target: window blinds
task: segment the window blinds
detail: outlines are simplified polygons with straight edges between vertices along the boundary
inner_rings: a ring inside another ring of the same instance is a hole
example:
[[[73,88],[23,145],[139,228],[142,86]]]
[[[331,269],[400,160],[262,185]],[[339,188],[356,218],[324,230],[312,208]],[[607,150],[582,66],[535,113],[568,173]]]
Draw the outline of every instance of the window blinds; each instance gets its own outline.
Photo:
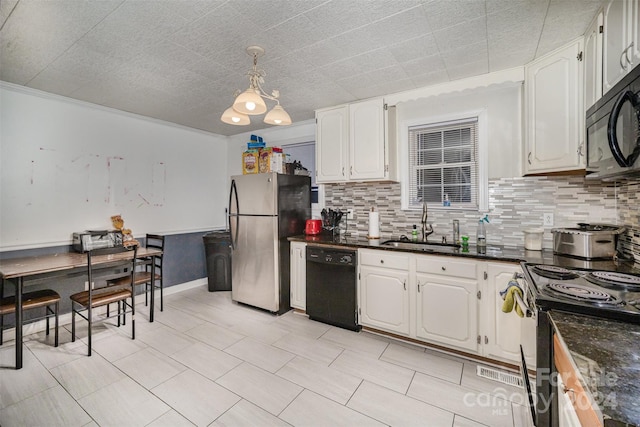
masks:
[[[478,119],[475,117],[462,120],[409,127],[409,154],[410,176],[409,201],[410,207],[419,207],[424,201],[441,205],[446,195],[451,203],[452,207],[478,209]]]

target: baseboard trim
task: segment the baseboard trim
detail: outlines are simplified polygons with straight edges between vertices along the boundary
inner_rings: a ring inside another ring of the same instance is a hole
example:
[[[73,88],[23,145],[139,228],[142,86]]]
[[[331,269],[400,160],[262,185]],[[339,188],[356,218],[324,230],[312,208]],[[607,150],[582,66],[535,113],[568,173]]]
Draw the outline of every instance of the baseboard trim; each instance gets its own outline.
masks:
[[[175,294],[188,290],[208,285],[208,278],[201,278],[195,280],[164,288],[164,296]],[[46,319],[41,320],[23,325],[23,336],[25,336],[44,331],[46,330]],[[3,342],[15,340],[15,327],[3,330]],[[71,324],[72,318],[71,313],[66,313],[59,316],[59,327]],[[140,298],[136,303],[136,307],[141,304],[144,305],[144,298]],[[53,328],[54,323],[54,319],[50,319],[50,327]],[[156,298],[158,298],[160,294],[156,294]]]

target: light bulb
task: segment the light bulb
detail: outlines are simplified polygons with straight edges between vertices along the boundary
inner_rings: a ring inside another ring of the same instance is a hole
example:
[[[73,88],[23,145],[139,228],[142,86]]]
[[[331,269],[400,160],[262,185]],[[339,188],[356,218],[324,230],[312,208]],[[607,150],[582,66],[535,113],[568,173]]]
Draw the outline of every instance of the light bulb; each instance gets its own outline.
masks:
[[[276,119],[274,120],[275,124],[281,124],[282,122],[282,120],[278,119]]]
[[[238,123],[240,120],[240,118],[235,116],[230,119],[235,123]]]
[[[246,102],[245,105],[246,109],[250,111],[251,111],[255,110],[256,106],[257,105],[253,102]]]

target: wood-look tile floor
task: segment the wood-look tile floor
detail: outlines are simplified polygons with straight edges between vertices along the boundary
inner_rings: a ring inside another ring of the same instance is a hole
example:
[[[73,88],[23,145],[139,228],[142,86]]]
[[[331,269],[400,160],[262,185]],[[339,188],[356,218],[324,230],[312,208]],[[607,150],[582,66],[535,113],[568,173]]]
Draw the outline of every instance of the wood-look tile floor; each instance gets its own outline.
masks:
[[[25,337],[24,368],[17,371],[7,367],[14,363],[15,342],[7,342],[0,349],[0,422],[2,426],[243,426],[438,426],[455,427],[524,425],[524,396],[519,389],[477,377],[475,362],[365,332],[355,333],[310,320],[305,316],[292,312],[277,316],[231,302],[230,292],[209,293],[205,286],[166,296],[164,312],[156,311],[156,322],[148,323],[147,309],[138,305],[135,340],[131,340],[129,324],[120,328],[108,324],[95,327],[92,357],[87,357],[84,338],[72,344],[68,325],[60,329],[61,345],[56,349],[43,332]],[[87,336],[85,327],[79,329],[79,337]]]

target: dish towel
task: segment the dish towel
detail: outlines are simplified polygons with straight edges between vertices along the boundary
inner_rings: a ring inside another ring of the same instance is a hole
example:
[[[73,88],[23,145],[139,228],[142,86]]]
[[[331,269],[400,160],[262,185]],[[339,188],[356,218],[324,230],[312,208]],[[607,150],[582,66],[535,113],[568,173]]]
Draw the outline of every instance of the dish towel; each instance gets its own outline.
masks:
[[[514,286],[518,287],[522,292],[522,289],[517,281],[518,280],[511,279],[513,280],[510,280],[505,288],[501,291],[499,293],[503,300],[506,298],[506,295],[509,289]]]
[[[502,312],[508,313],[515,309],[517,315],[522,318],[524,317],[524,313],[517,303],[515,297],[516,292],[521,298],[523,295],[522,291],[519,286],[515,285],[509,285],[505,292],[504,298],[504,302],[502,308]]]

